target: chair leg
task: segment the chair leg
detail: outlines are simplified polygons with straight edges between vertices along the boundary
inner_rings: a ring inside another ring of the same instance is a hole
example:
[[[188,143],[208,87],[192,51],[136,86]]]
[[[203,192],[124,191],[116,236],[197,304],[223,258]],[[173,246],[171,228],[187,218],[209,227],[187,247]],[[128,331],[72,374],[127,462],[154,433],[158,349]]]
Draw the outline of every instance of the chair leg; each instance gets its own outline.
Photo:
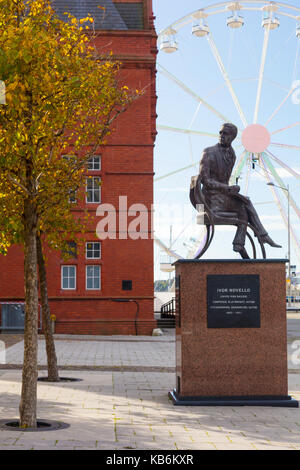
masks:
[[[256,249],[253,239],[248,232],[246,234],[248,238],[250,241],[252,247],[253,253],[253,259],[256,259],[257,255],[256,254]]]
[[[260,241],[260,239],[258,239],[261,249],[262,253],[263,259],[266,259],[266,252],[265,247],[263,243],[263,242]]]
[[[263,243],[260,239],[260,237],[256,230],[252,225],[248,224],[249,228],[253,231],[254,234],[257,238],[260,245],[263,259],[266,259],[266,252],[265,247]]]
[[[206,225],[206,230],[207,232],[206,237],[206,241],[204,246],[200,250],[200,251],[198,250],[194,259],[200,259],[203,255],[208,249],[212,241],[214,234],[214,225]],[[212,227],[212,231],[210,230]]]
[[[204,246],[198,250],[194,259],[199,259],[203,256],[210,246],[212,242],[214,235],[215,231],[215,227],[213,223],[206,225],[206,230],[207,232],[206,236],[206,240]],[[260,239],[254,227],[252,227],[249,223],[247,227],[251,228],[258,239],[261,248],[263,259],[266,259],[266,253],[264,245],[260,240]],[[252,237],[251,236],[247,230],[246,234],[251,244],[253,252],[253,259],[257,259],[257,254],[255,244]],[[243,259],[250,259],[246,250],[244,248],[243,252],[240,253]]]
[[[211,226],[211,233],[209,242],[207,247],[206,250],[207,251],[211,244],[214,236],[215,231],[215,227],[213,223]]]

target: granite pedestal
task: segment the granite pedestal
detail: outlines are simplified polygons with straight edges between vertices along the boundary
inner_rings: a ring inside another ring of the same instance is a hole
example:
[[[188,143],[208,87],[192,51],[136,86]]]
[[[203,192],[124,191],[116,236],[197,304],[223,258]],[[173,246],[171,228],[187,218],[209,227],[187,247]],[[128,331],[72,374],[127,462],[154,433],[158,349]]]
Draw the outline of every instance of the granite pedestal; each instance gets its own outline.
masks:
[[[286,312],[286,260],[180,260],[175,263],[176,269],[176,388],[168,394],[176,405],[201,405],[242,406],[240,405],[298,407],[298,402],[288,395],[287,339]]]

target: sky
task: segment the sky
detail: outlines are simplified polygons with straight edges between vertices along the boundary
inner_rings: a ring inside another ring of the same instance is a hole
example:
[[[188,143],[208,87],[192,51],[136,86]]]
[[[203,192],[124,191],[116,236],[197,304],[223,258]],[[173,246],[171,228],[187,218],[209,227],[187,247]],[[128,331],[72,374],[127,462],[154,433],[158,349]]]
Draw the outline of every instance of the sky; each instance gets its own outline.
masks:
[[[211,32],[210,36],[213,40],[229,80],[225,80],[207,39],[194,37],[191,32],[192,22],[177,30],[176,39],[178,46],[177,52],[170,54],[159,51],[157,59],[157,115],[158,134],[156,140],[154,157],[155,181],[155,215],[154,222],[155,236],[169,247],[172,238],[172,249],[181,257],[188,257],[203,241],[204,227],[196,223],[196,213],[189,201],[190,178],[198,173],[202,150],[217,143],[217,137],[181,133],[163,129],[169,127],[217,134],[222,124],[222,119],[194,98],[198,96],[239,128],[240,132],[233,146],[238,159],[244,150],[241,140],[241,134],[246,125],[254,124],[262,57],[266,53],[257,123],[266,126],[270,134],[298,122],[299,124],[271,136],[271,144],[268,149],[271,154],[300,175],[300,40],[296,36],[297,21],[278,15],[281,27],[270,32],[268,46],[264,50],[264,31],[262,27],[263,11],[242,11],[238,14],[244,17],[244,27],[237,29],[227,28],[226,19],[231,14],[227,11],[210,16],[206,20]],[[288,258],[288,230],[282,218],[287,218],[288,207],[287,191],[276,190],[282,206],[282,213],[276,203],[271,188],[267,186],[269,180],[278,185],[269,167],[265,176],[262,162],[258,161],[253,167],[252,162],[247,162],[240,178],[241,193],[250,197],[266,229],[273,240],[282,245],[282,250],[266,246],[268,258]],[[158,34],[182,18],[200,9],[216,3],[208,0],[153,0],[156,30]],[[235,229],[231,227],[217,227],[212,245],[203,258],[240,258],[231,250]],[[289,187],[291,199],[300,207],[300,181],[276,161],[271,160],[283,184]],[[291,253],[291,263],[297,265],[297,271],[300,272],[300,219],[290,202],[291,229],[299,241],[298,248],[292,236]],[[155,279],[167,279],[170,275],[160,271],[160,261],[166,261],[166,254],[155,243]],[[239,107],[235,103],[228,84],[233,88]],[[299,1],[289,0],[289,4],[300,8]],[[251,1],[251,7],[263,5]],[[282,148],[281,144],[291,146]],[[176,172],[185,167],[189,168]]]

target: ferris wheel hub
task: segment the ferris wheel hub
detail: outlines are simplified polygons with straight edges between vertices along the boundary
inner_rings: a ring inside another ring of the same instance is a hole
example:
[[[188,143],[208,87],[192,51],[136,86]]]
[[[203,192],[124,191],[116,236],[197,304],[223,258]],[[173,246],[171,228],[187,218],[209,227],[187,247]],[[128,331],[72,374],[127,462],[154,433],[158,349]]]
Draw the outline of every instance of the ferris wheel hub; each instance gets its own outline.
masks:
[[[258,124],[254,124],[247,126],[244,130],[242,134],[242,141],[243,145],[248,152],[253,153],[261,153],[265,151],[270,144],[271,140],[271,135],[266,127],[262,125]]]

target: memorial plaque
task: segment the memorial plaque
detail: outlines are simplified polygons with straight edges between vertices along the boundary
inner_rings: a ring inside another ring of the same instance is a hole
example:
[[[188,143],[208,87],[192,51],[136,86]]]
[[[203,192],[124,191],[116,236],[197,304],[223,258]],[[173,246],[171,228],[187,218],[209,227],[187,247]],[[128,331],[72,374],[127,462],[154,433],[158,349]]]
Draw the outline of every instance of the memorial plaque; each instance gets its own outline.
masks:
[[[207,275],[207,328],[260,328],[260,283],[258,275]]]

